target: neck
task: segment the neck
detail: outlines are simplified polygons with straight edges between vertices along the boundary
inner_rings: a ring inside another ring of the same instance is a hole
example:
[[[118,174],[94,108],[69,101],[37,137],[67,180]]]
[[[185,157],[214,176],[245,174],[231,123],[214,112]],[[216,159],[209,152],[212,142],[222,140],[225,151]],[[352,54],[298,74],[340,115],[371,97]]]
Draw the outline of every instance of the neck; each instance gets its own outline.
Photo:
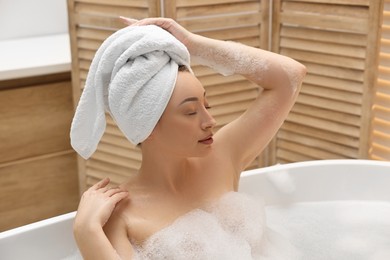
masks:
[[[153,151],[149,151],[143,147],[142,150],[142,163],[139,172],[139,177],[142,182],[147,183],[147,185],[155,190],[159,190],[163,189],[165,192],[169,192],[175,194],[180,193],[183,188],[186,179],[189,177],[188,174],[190,167],[188,158],[169,155],[160,152],[155,150]]]

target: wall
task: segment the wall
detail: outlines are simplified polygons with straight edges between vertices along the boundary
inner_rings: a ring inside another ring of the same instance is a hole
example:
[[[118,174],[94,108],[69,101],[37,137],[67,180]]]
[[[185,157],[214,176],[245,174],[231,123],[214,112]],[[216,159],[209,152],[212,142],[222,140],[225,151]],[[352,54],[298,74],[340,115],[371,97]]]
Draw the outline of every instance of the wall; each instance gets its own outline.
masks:
[[[0,40],[7,40],[11,39],[52,34],[65,33],[68,31],[66,0],[0,0]]]

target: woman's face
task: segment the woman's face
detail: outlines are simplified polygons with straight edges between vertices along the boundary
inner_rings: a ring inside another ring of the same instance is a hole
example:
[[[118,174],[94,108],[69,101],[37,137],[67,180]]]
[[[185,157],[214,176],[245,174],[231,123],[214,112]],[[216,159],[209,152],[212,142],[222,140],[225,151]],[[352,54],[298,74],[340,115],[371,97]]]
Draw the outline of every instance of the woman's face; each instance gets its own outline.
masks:
[[[212,136],[212,131],[215,125],[215,120],[210,114],[208,110],[210,108],[205,95],[205,91],[202,85],[196,77],[188,71],[178,72],[176,85],[170,100],[160,120],[157,124],[152,135],[153,140],[157,142],[163,151],[169,151],[179,156],[197,157],[205,155],[209,151],[212,146],[213,141]]]

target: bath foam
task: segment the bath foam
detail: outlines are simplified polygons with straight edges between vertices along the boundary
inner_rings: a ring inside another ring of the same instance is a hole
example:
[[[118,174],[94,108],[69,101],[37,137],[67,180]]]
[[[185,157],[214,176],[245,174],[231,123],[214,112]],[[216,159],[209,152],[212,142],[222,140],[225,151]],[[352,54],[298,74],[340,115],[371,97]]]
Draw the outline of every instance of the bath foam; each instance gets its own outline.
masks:
[[[60,259],[63,260],[83,260],[83,259],[80,252],[78,250],[74,252],[68,256],[65,256],[67,257]]]
[[[197,52],[200,54],[195,54],[193,58],[195,62],[213,69],[219,73],[225,76],[229,76],[235,74],[241,74],[254,73],[257,71],[267,71],[269,67],[268,62],[264,59],[256,59],[251,55],[241,50],[243,44],[236,42],[226,41],[227,45],[222,48],[217,49],[209,48],[202,48]],[[263,73],[257,73],[258,77],[261,79]]]
[[[205,208],[193,210],[179,218],[175,222],[153,235],[140,246],[135,246],[136,255],[136,259],[162,259],[189,260],[194,259],[213,260],[217,259],[232,260],[250,260],[254,259],[269,260],[273,260],[300,259],[299,255],[294,247],[280,235],[266,227],[263,205],[254,201],[245,195],[235,192],[231,192],[224,195],[221,199]]]
[[[302,260],[335,260],[342,259],[365,260],[386,260],[390,259],[390,203],[378,201],[327,201],[323,202],[306,202],[292,204],[287,207],[275,206],[266,207],[266,213],[269,226],[286,237],[303,253]]]
[[[292,194],[296,189],[296,188],[295,184],[288,171],[286,170],[284,171],[276,171],[268,172],[266,176],[269,181],[274,185],[277,190],[283,193],[288,194]]]

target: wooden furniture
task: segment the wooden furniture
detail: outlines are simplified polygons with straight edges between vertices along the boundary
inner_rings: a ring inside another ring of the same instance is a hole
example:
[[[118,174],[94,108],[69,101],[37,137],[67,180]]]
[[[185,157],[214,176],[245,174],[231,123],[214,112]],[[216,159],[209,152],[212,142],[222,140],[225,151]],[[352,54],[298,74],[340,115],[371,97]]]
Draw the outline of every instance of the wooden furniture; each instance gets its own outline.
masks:
[[[6,230],[76,210],[79,199],[77,160],[76,154],[70,146],[69,133],[70,125],[73,114],[72,90],[69,70],[60,72],[41,75],[6,79],[7,75],[16,75],[13,70],[4,72],[0,81],[0,215],[0,232]],[[42,67],[38,66],[36,70],[23,70],[22,75],[42,73]],[[49,66],[45,69],[51,70],[53,68]],[[53,61],[53,56],[48,59]]]
[[[381,95],[389,95],[388,88],[375,96],[377,76],[377,69],[383,7],[384,1],[354,0],[306,0],[300,1],[288,0],[166,0],[162,1],[144,0],[133,1],[123,0],[110,1],[106,0],[68,0],[69,17],[72,48],[72,64],[74,99],[76,105],[85,81],[89,66],[96,50],[107,36],[123,26],[116,17],[121,15],[139,19],[155,16],[171,17],[193,32],[214,38],[225,40],[232,40],[290,56],[306,65],[308,72],[296,105],[275,138],[259,158],[254,161],[251,167],[258,167],[279,163],[321,159],[365,158],[387,159],[383,157],[371,155],[373,130],[372,117],[380,112],[372,109]],[[96,152],[91,159],[85,161],[79,158],[79,173],[81,190],[105,176],[109,176],[116,182],[121,182],[130,174],[136,173],[141,161],[140,152],[125,139],[109,117],[107,129]],[[213,107],[212,112],[218,123],[217,129],[234,119],[244,110],[257,94],[256,86],[238,76],[222,77],[210,69],[192,64],[195,72],[205,87]],[[390,134],[388,130],[381,132],[381,138],[374,138],[390,152]],[[381,121],[382,128],[389,126],[390,119],[386,115],[385,122]],[[390,110],[388,104],[384,110],[380,110],[382,115]]]

